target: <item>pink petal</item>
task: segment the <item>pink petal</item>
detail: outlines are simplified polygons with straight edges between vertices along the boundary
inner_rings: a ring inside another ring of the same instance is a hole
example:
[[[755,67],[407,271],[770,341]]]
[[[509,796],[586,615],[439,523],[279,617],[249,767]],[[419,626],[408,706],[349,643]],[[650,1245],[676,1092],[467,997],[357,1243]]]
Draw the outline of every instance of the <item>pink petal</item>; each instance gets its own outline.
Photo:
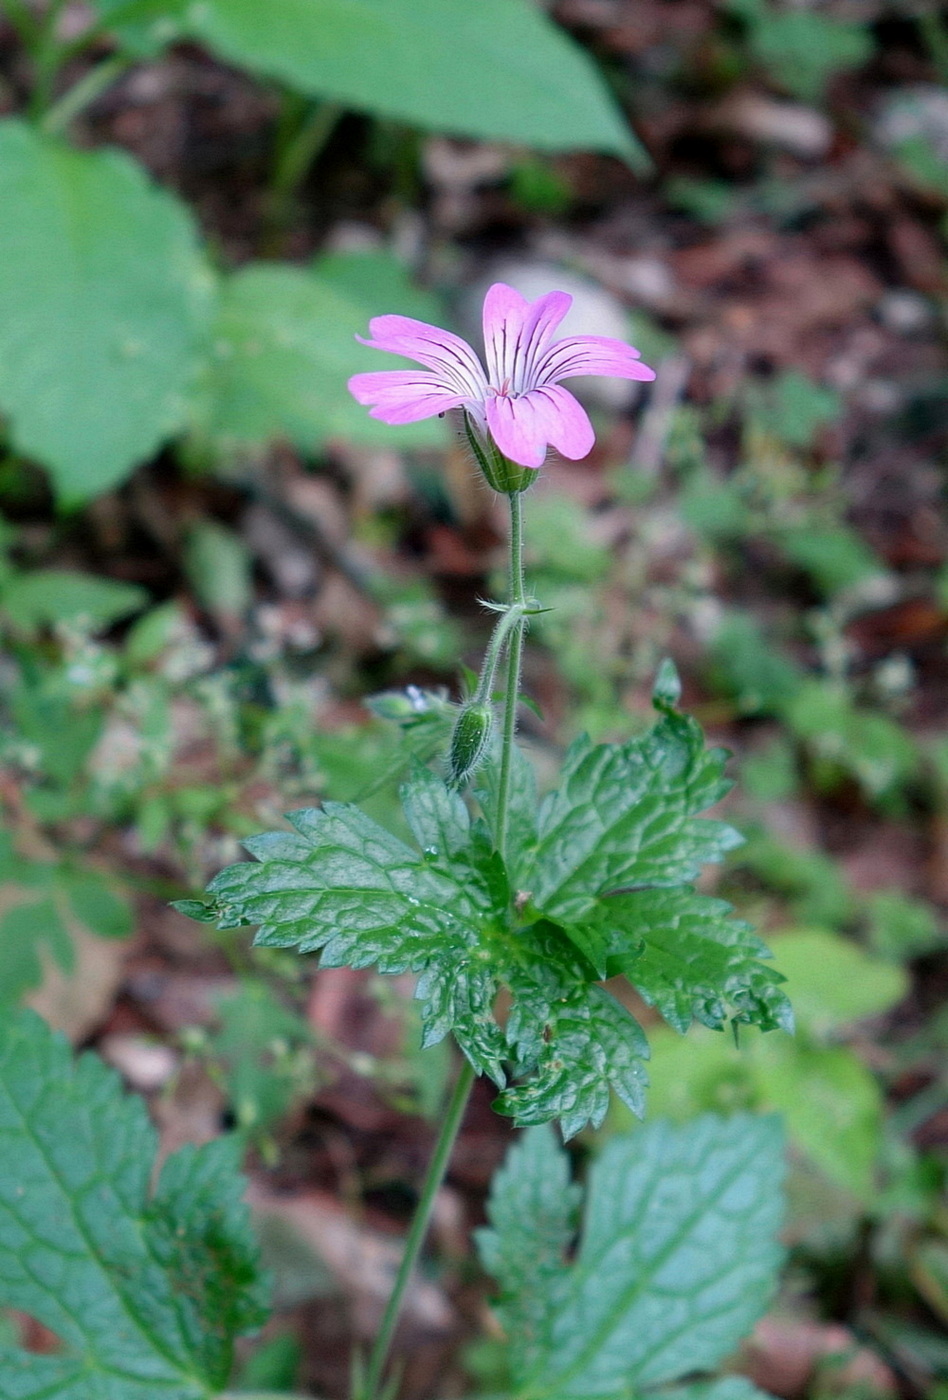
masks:
[[[572,304],[572,299],[567,293],[554,291],[530,303],[515,289],[497,282],[486,293],[483,311],[484,338],[489,381],[497,389],[506,389],[519,394],[533,387],[533,366],[548,346],[553,334]]]
[[[460,406],[466,402],[465,395],[454,393],[440,381],[438,374],[414,370],[373,372],[357,374],[348,381],[349,391],[360,404],[371,405],[370,416],[390,424],[402,424],[421,420]]]
[[[517,397],[499,395],[488,398],[486,408],[488,425],[493,439],[502,453],[521,466],[536,468],[541,466],[546,456],[547,446],[551,444],[566,457],[576,461],[586,456],[594,445],[594,433],[586,413],[570,393],[555,386],[548,386]]]
[[[557,451],[570,460],[581,460],[588,455],[595,443],[595,434],[591,423],[584,409],[569,391],[558,386],[545,386],[525,396],[531,400],[541,398],[548,402],[547,419],[549,426],[549,441]]]
[[[577,336],[561,339],[546,351],[536,368],[536,383],[551,384],[565,378],[586,375],[605,375],[649,382],[655,378],[655,372],[640,362],[639,351],[621,341],[607,337],[591,336]]]
[[[397,315],[385,315],[370,320],[371,340],[355,336],[362,344],[418,361],[438,376],[443,385],[454,393],[476,400],[483,399],[487,387],[483,369],[473,349],[461,338],[448,331],[411,318]]]

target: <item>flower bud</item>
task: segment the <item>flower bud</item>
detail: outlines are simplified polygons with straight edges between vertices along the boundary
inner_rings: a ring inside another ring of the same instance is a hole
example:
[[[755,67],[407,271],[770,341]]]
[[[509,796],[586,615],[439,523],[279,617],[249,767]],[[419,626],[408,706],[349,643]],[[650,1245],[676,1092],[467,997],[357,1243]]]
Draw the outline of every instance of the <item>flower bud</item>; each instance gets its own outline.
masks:
[[[475,771],[483,759],[491,741],[494,719],[492,706],[486,702],[472,701],[463,708],[457,718],[452,736],[449,754],[449,782],[460,789]]]

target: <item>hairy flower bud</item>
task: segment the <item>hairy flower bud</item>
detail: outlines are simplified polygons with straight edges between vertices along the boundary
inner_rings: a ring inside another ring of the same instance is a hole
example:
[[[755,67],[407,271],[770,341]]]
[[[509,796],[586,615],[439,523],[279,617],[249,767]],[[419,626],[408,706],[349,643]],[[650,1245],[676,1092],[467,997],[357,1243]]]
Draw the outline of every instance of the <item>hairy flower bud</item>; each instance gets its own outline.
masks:
[[[486,702],[472,701],[467,704],[458,715],[452,736],[449,754],[449,782],[460,789],[474,772],[482,761],[489,746],[493,730],[494,719],[492,706]]]

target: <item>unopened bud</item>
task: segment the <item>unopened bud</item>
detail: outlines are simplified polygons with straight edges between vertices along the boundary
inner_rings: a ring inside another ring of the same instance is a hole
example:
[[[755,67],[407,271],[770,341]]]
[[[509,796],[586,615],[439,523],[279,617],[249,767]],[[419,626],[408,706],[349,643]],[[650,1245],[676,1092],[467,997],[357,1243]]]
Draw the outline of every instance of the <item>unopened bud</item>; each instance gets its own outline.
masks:
[[[491,741],[494,719],[492,707],[488,702],[475,702],[467,704],[457,718],[452,736],[449,754],[449,780],[452,785],[460,788],[475,771],[483,759]]]

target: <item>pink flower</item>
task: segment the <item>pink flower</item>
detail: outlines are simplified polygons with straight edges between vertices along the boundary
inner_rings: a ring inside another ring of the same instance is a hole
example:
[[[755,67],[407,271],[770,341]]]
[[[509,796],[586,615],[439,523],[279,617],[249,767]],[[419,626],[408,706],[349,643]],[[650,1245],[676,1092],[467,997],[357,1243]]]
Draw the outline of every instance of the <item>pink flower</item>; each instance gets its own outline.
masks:
[[[584,459],[594,444],[594,431],[585,410],[560,381],[576,376],[605,375],[650,382],[656,374],[640,362],[639,352],[617,339],[595,336],[555,337],[556,329],[573,303],[569,294],[555,290],[531,303],[504,283],[496,283],[486,294],[483,311],[487,374],[471,345],[453,333],[404,316],[386,315],[370,321],[371,340],[357,337],[363,344],[415,360],[426,369],[360,373],[349,379],[349,390],[360,404],[371,406],[370,415],[388,424],[404,424],[463,407],[482,436],[489,434],[502,454],[522,467],[540,468],[550,444],[569,460]]]

